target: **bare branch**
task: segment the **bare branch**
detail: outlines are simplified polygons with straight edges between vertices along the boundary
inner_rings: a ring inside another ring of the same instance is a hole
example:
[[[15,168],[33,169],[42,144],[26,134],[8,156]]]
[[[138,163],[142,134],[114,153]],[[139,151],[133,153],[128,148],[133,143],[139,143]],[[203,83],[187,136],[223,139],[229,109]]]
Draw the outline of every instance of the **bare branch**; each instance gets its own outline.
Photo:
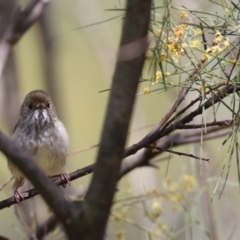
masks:
[[[69,181],[72,181],[79,178],[87,175],[93,172],[94,170],[94,164],[88,166],[78,170],[70,174],[69,175]],[[24,201],[33,197],[39,194],[39,191],[35,188],[30,190],[29,190],[22,193],[21,194],[23,198],[22,201]],[[0,202],[0,210],[11,206],[17,203],[16,199],[14,197],[10,197],[12,198],[9,198]],[[66,182],[63,178],[59,177],[58,179],[54,180],[54,183],[59,186],[61,185],[65,185],[66,183]],[[1,149],[1,144],[0,147]]]
[[[152,146],[148,147],[150,148],[152,152],[157,152],[161,150],[161,151],[166,152],[172,153],[180,156],[185,156],[193,158],[204,161],[210,162],[210,160],[206,158],[201,157],[203,158],[193,155],[194,154],[189,154],[177,151],[165,149],[160,147]]]
[[[6,65],[13,46],[16,44],[21,37],[38,19],[41,15],[45,7],[50,1],[51,0],[33,0],[24,8],[26,9],[22,10],[18,9],[13,20],[13,21],[6,30],[1,40],[0,45],[0,80],[1,78]]]
[[[226,85],[216,94],[212,97],[208,99],[205,103],[200,106],[194,111],[184,117],[175,123],[172,124],[165,129],[160,131],[159,130],[158,128],[154,128],[156,129],[150,133],[136,144],[133,145],[129,147],[125,150],[125,154],[124,157],[134,154],[139,150],[143,148],[148,146],[159,139],[169,134],[178,129],[184,125],[192,121],[194,118],[202,113],[203,109],[207,109],[209,108],[227,96],[232,93],[240,90],[240,86],[236,87],[232,85]]]
[[[123,27],[121,40],[118,55],[118,61],[116,64],[107,111],[100,144],[96,165],[92,180],[91,182],[83,204],[83,209],[80,214],[81,223],[79,226],[79,232],[82,239],[98,240],[103,238],[108,217],[119,176],[120,168],[124,153],[124,148],[133,107],[138,84],[145,58],[145,52],[148,46],[147,40],[147,36],[150,17],[151,0],[142,1],[140,0],[128,0],[127,3],[125,21]]]

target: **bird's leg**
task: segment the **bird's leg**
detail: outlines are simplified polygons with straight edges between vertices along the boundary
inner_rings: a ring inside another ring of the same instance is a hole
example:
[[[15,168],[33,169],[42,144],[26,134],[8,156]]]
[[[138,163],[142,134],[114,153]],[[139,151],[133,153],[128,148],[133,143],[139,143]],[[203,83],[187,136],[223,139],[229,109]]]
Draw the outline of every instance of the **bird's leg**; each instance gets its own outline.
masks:
[[[20,181],[19,179],[15,189],[14,190],[14,196],[15,200],[20,207],[21,202],[24,198],[20,192],[18,190],[19,187],[23,185],[24,181],[24,179],[20,179]]]
[[[68,183],[70,187],[70,179],[68,174],[66,173],[62,173],[61,176],[62,181],[66,181],[65,182],[62,186],[65,188]]]
[[[62,173],[59,175],[55,175],[50,177],[54,179],[54,180],[57,179],[60,175],[61,180],[64,182],[62,186],[65,188],[68,183],[70,186],[70,182],[69,175],[66,173]]]

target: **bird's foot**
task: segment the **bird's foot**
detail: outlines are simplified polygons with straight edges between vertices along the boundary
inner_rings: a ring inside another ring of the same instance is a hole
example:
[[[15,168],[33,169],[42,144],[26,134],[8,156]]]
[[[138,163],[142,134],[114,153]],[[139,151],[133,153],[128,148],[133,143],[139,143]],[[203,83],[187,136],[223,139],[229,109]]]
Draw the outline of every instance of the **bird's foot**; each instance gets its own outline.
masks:
[[[62,173],[59,175],[55,175],[50,177],[54,180],[52,181],[56,181],[59,177],[60,175],[61,181],[63,181],[62,187],[63,185],[64,189],[68,183],[70,186],[70,179],[68,174],[66,173]]]
[[[65,188],[68,183],[70,187],[70,179],[68,174],[66,173],[62,173],[61,176],[61,180],[65,182],[62,186]]]
[[[14,191],[14,197],[16,202],[20,207],[21,202],[22,200],[23,202],[24,198],[22,194],[17,190]]]

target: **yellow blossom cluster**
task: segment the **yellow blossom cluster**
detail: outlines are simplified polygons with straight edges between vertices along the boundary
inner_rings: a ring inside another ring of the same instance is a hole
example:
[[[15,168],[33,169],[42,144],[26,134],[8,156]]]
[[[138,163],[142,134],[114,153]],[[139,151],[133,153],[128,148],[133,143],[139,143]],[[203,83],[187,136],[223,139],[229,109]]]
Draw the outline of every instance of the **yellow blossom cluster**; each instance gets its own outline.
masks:
[[[183,177],[183,179],[181,183],[181,188],[185,191],[191,191],[196,185],[196,180],[194,176],[193,175],[189,175],[185,174]]]
[[[144,94],[148,94],[152,91],[147,87],[143,88],[143,90]]]
[[[173,28],[173,34],[178,37],[181,37],[184,33],[187,27],[187,25],[186,24],[182,24],[178,26]]]
[[[217,30],[215,34],[215,37],[213,41],[213,45],[205,50],[202,60],[204,61],[210,58],[211,54],[219,54],[230,46],[230,40],[222,36],[221,32]]]
[[[188,16],[188,14],[184,11],[180,11],[179,14],[181,18],[189,17]]]
[[[169,197],[172,202],[180,202],[185,198],[184,193],[190,191],[192,191],[196,185],[196,180],[194,176],[185,174],[182,179],[179,183],[175,182],[169,178],[167,178],[165,179],[165,183],[169,196]]]
[[[155,76],[156,82],[159,82],[163,77],[163,75],[161,71],[157,71]],[[165,77],[170,75],[170,73],[169,72],[165,72],[164,75]]]
[[[143,208],[144,216],[150,221],[154,224],[152,230],[149,230],[149,235],[157,237],[160,239],[163,233],[166,234],[171,235],[171,230],[169,230],[167,224],[161,221],[162,216],[166,210],[165,204],[169,202],[172,203],[172,212],[177,212],[183,203],[182,202],[185,198],[186,193],[194,189],[196,185],[196,180],[194,176],[185,174],[178,180],[180,181],[175,181],[168,177],[164,179],[163,184],[164,188],[160,191],[155,189],[151,191],[147,192],[143,195],[139,196],[139,202],[141,207],[142,204]],[[117,207],[114,211],[114,207],[111,214],[112,219],[116,222],[119,227],[121,223],[127,223],[131,224],[136,225],[136,223],[128,217],[129,211],[131,208],[129,204],[124,205],[121,208]],[[119,228],[116,232],[116,238],[120,240],[124,240],[124,231]],[[137,204],[138,197],[136,196],[135,200]],[[144,200],[143,196],[146,198],[146,202]],[[147,201],[150,201],[149,204],[146,204]],[[140,228],[142,226],[139,224]]]
[[[183,48],[182,47],[182,42],[179,38],[169,37],[168,39],[167,46],[168,50],[172,52],[173,54],[174,52],[174,56],[177,57],[180,55],[178,54],[185,55],[185,52]]]
[[[162,210],[162,206],[160,201],[158,200],[154,200],[156,201],[153,201],[150,211],[147,211],[146,214],[148,218],[156,220],[157,219],[161,216],[163,211]]]

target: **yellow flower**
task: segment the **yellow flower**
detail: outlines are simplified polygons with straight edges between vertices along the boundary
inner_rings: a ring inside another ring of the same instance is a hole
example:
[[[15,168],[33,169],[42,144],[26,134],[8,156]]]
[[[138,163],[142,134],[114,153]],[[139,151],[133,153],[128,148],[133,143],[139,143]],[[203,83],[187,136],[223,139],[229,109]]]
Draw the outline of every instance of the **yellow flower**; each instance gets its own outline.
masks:
[[[203,35],[201,34],[203,33],[201,29],[197,28],[198,29],[193,29],[195,36]]]
[[[161,32],[161,29],[157,29],[156,31],[156,35],[159,36],[160,36]]]
[[[215,34],[215,39],[213,41],[214,43],[218,43],[222,41],[223,37],[221,33],[217,30]]]
[[[174,194],[170,197],[171,201],[175,202],[179,202],[183,200],[184,199],[184,195],[179,193],[177,194],[178,193]]]
[[[193,188],[196,184],[196,180],[194,176],[193,175],[189,175],[185,174],[183,177],[183,182],[182,180],[181,186],[184,191],[189,191],[193,189]]]
[[[200,43],[200,42],[197,38],[195,41],[194,39],[191,43],[191,47],[193,48],[195,48],[199,47]]]
[[[167,59],[168,57],[166,53],[161,53],[158,59],[159,62],[161,62]]]
[[[168,45],[168,49],[172,52],[177,52],[179,48],[178,44],[174,42],[169,44]]]
[[[152,217],[156,219],[157,218],[162,214],[162,210],[161,203],[158,201],[154,201],[152,205],[151,214]]]
[[[162,223],[159,223],[158,222],[157,227],[163,231],[166,231],[167,229],[167,228],[166,224]]]
[[[188,17],[187,13],[185,11],[181,11],[180,13],[179,11],[179,14],[181,18]]]
[[[222,37],[222,35],[218,29],[215,33],[216,38],[217,37],[221,37],[220,36]]]
[[[184,42],[181,44],[182,48],[187,48],[188,46],[189,45],[185,42]]]
[[[158,81],[161,79],[162,79],[162,72],[161,71],[157,71],[156,74],[156,78],[155,76],[157,82]]]
[[[226,49],[229,45],[230,47],[230,41],[228,39],[224,41],[223,44]]]
[[[168,190],[170,193],[175,193],[176,192],[178,188],[176,183],[173,183],[169,185]]]
[[[217,46],[212,46],[211,48],[212,52],[217,54],[223,51],[223,49],[221,47]]]
[[[211,48],[207,48],[205,51],[204,55],[202,59],[204,61],[210,58],[209,52],[210,54],[212,51],[212,49]]]
[[[173,33],[178,37],[182,36],[183,35],[185,30],[187,27],[187,25],[186,24],[182,24],[178,26],[174,28],[173,29]]]
[[[143,88],[143,89],[144,94],[148,94],[152,91],[148,88]]]

